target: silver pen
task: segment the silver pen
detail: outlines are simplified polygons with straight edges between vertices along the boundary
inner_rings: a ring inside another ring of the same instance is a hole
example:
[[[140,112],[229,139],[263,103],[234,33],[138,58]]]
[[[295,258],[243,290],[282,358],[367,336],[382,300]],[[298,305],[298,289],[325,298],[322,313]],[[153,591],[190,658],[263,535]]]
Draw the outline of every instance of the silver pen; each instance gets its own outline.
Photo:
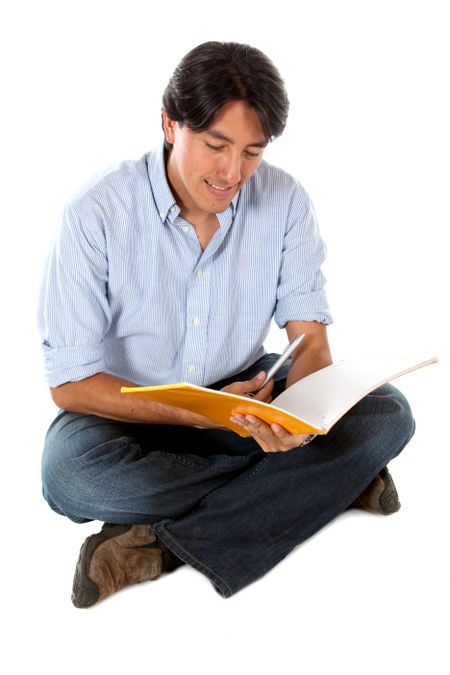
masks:
[[[261,389],[267,384],[281,367],[287,359],[296,348],[301,342],[306,335],[301,333],[296,335],[293,339],[286,347],[278,359],[271,367],[267,372],[266,377],[264,381],[260,386],[253,394],[257,393]]]

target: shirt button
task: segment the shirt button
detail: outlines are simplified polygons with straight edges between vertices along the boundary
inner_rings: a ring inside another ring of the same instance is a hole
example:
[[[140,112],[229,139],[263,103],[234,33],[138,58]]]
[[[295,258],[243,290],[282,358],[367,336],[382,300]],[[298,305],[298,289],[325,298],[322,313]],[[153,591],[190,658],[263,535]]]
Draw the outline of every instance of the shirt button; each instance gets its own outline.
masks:
[[[203,274],[203,269],[199,269],[197,272],[197,277],[201,277]]]
[[[201,322],[199,318],[197,317],[196,316],[193,320],[193,324],[196,326],[199,326]]]
[[[165,219],[165,213],[161,212],[159,213],[161,214],[159,214],[162,219]]]
[[[173,213],[176,209],[175,205],[174,207],[173,205],[170,209],[171,212]]]
[[[196,367],[194,365],[190,365],[188,368],[188,372],[190,373],[194,373],[196,371]]]
[[[186,234],[189,230],[190,229],[189,226],[183,226],[182,229]]]

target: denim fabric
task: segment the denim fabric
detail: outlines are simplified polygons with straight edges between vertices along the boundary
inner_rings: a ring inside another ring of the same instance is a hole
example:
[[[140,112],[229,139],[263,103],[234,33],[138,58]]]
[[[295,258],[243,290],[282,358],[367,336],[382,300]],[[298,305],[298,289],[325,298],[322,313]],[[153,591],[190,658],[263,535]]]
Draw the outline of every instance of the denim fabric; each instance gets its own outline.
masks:
[[[306,446],[286,453],[264,453],[254,441],[224,430],[203,430],[182,426],[125,424],[102,418],[61,411],[51,425],[46,438],[42,464],[43,493],[50,506],[59,513],[79,522],[96,519],[116,523],[150,523],[162,543],[177,556],[207,576],[222,597],[228,597],[265,574],[295,547],[322,527],[351,504],[384,466],[402,450],[414,433],[414,421],[407,400],[393,385],[384,385],[363,399],[336,424],[326,436],[320,436]],[[234,380],[247,379],[271,364],[277,356],[268,354]],[[283,389],[288,368],[288,362],[277,377],[274,396]],[[227,384],[225,380],[213,386],[219,388]]]

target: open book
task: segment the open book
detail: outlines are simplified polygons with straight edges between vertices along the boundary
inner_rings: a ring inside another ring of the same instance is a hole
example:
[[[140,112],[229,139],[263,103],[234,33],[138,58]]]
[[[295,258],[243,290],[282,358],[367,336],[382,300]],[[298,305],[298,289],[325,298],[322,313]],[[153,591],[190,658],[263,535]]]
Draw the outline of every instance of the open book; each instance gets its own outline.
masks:
[[[437,362],[437,357],[420,361],[414,358],[400,357],[398,358],[378,358],[343,361],[333,364],[315,372],[290,386],[269,404],[248,397],[215,390],[183,382],[174,384],[140,387],[122,387],[121,393],[144,397],[150,400],[185,409],[203,415],[243,436],[249,435],[243,428],[230,421],[230,416],[237,413],[255,415],[269,424],[278,423],[292,433],[326,434],[337,421],[363,397],[383,384],[419,368]]]

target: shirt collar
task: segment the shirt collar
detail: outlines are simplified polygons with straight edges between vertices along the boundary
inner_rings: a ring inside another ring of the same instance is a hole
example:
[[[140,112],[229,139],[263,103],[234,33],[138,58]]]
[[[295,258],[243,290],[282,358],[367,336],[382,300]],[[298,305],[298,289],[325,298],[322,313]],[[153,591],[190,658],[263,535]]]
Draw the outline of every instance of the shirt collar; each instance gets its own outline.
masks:
[[[164,224],[168,218],[171,223],[179,213],[180,210],[171,191],[166,176],[165,163],[164,142],[153,152],[148,155],[148,173],[155,202],[159,215]]]
[[[159,215],[163,223],[169,222],[171,225],[180,214],[180,209],[170,189],[167,178],[165,166],[165,152],[164,141],[160,146],[153,152],[148,155],[148,173],[155,202]],[[233,222],[238,204],[240,195],[240,190],[235,196],[227,209],[222,213],[218,213],[217,216],[221,227],[229,225]]]

